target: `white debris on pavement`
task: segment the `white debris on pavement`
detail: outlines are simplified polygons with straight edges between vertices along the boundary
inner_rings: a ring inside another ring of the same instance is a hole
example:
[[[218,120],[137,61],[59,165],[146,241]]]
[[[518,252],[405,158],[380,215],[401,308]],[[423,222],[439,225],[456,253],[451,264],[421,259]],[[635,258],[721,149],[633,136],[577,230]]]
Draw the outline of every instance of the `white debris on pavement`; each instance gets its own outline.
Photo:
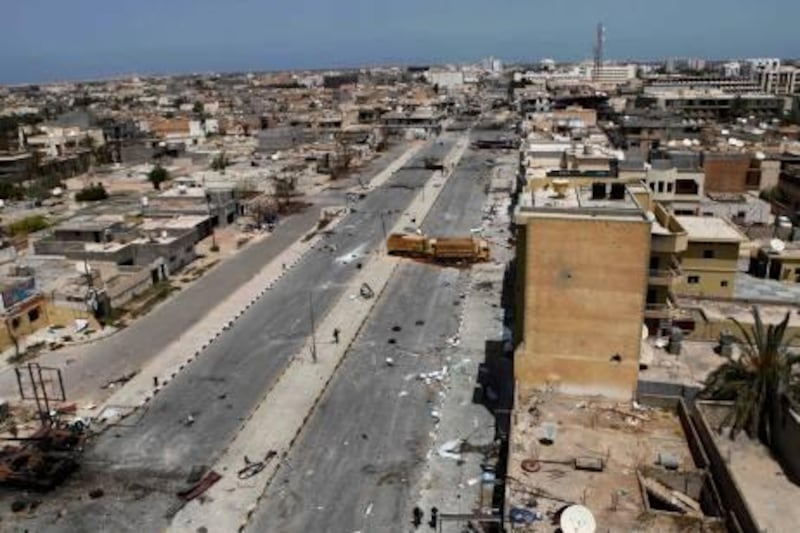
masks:
[[[440,446],[437,451],[439,456],[445,458],[457,460],[461,460],[462,456],[457,450],[459,450],[463,442],[463,439],[454,439],[446,442]]]

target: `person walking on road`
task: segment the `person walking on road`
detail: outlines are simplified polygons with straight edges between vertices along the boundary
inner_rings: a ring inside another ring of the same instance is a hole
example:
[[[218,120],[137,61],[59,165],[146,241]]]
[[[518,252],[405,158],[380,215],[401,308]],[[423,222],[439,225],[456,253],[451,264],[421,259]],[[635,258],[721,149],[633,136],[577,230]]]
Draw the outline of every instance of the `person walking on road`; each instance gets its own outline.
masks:
[[[333,336],[335,345],[336,344],[340,343],[339,342],[340,331],[339,328],[335,328],[333,331]]]

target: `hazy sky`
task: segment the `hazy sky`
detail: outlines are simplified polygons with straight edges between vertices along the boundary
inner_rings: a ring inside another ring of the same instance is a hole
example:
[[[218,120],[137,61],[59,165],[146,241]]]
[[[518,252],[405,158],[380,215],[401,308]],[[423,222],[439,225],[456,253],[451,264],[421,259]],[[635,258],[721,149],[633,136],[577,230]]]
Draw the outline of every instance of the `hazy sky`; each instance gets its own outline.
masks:
[[[489,54],[508,59],[536,60],[545,57],[573,60],[591,57],[594,27],[601,19],[607,27],[606,54],[608,58],[657,58],[669,56],[709,57],[800,56],[800,0],[669,0],[661,3],[642,0],[138,0],[3,0],[0,39],[0,84],[97,77],[123,73],[149,73],[354,66],[365,64],[476,60]]]

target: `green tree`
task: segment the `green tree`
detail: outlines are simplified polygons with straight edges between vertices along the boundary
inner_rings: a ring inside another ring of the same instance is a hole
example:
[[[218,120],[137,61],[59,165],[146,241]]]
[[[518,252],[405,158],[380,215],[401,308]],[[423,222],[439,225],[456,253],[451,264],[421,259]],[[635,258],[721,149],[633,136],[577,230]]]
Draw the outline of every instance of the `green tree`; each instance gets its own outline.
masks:
[[[211,169],[217,171],[224,172],[225,168],[229,166],[230,162],[225,153],[226,152],[222,152],[214,158],[211,163]]]
[[[12,183],[2,182],[0,185],[0,199],[5,200],[15,200],[17,201],[25,199],[25,189],[17,185]]]
[[[168,171],[159,164],[157,164],[148,174],[147,178],[153,185],[154,189],[160,190],[162,182],[169,180],[170,176]]]
[[[731,318],[737,330],[736,343],[740,348],[740,356],[736,359],[730,358],[708,376],[701,397],[717,400],[733,401],[732,408],[722,421],[719,429],[730,426],[732,439],[743,429],[751,438],[757,438],[768,447],[773,448],[773,426],[781,409],[783,395],[791,397],[798,389],[797,377],[793,372],[793,368],[800,360],[800,355],[790,352],[791,337],[787,337],[787,330],[790,319],[789,311],[780,323],[765,325],[761,318],[759,308],[753,307],[753,328],[748,328],[735,319]]]
[[[108,198],[108,194],[102,183],[98,183],[96,184],[91,184],[77,192],[75,197],[76,201],[83,202],[91,202],[104,200]]]
[[[10,223],[7,227],[7,231],[11,236],[24,235],[45,229],[49,226],[49,223],[43,215],[33,215]]]

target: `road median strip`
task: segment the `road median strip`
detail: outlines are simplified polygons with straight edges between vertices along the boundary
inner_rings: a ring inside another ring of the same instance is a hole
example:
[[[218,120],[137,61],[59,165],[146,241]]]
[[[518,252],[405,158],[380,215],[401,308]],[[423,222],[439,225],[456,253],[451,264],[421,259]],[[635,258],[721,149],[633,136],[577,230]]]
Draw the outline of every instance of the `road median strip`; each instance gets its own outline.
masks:
[[[402,259],[386,256],[381,245],[368,263],[358,272],[344,293],[321,321],[317,331],[328,332],[339,331],[339,342],[306,342],[302,350],[290,362],[254,410],[213,467],[217,472],[224,472],[223,477],[207,494],[208,498],[204,503],[190,502],[175,516],[171,527],[172,531],[194,531],[201,526],[216,531],[240,531],[244,529],[281,462],[270,461],[257,477],[243,481],[233,474],[245,465],[245,457],[261,457],[274,452],[280,460],[285,457],[320,401],[359,332]],[[392,231],[400,231],[415,220],[422,221],[436,201],[451,173],[445,174],[437,173],[428,180],[396,223]],[[446,161],[453,169],[468,145],[463,137],[447,156]],[[365,298],[359,294],[364,282],[372,289],[374,296]],[[316,354],[316,363],[311,357],[312,348]]]
[[[115,424],[146,403],[168,383],[187,364],[198,358],[204,350],[221,335],[223,331],[227,331],[244,312],[245,305],[252,305],[260,297],[295,264],[309,251],[319,243],[323,236],[317,235],[312,239],[305,241],[298,239],[222,302],[209,311],[207,315],[193,326],[184,332],[166,348],[160,356],[151,362],[134,377],[118,390],[100,407],[82,410],[79,414],[86,418],[94,418],[105,424]],[[344,217],[340,216],[330,223],[333,228]],[[253,299],[252,294],[258,294],[257,298]],[[153,386],[157,382],[161,386]]]

